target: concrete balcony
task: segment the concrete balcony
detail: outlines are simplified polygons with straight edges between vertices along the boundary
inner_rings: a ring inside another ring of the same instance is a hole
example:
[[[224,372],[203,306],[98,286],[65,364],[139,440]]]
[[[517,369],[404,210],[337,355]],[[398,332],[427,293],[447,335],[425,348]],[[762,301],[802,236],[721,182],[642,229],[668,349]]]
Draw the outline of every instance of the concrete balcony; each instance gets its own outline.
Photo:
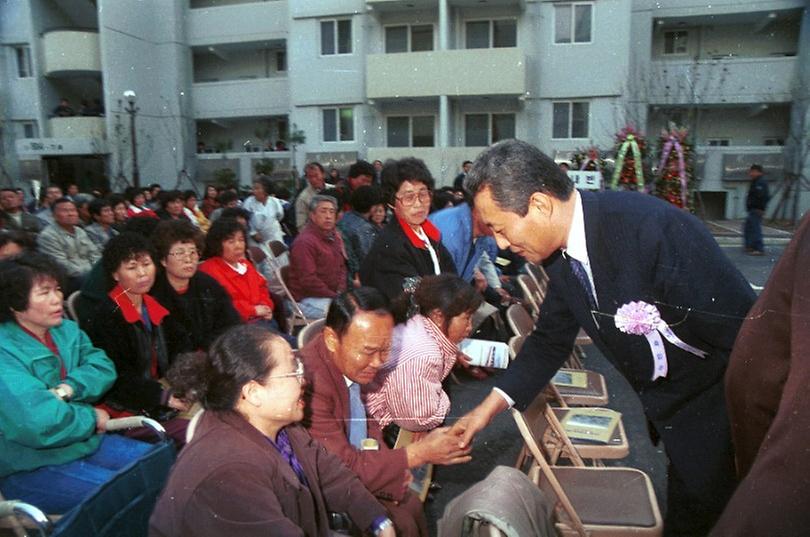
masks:
[[[789,102],[793,100],[791,93],[796,82],[798,59],[794,57],[770,57],[766,58],[735,58],[704,60],[668,61],[654,61],[650,63],[649,82],[649,103],[654,104],[739,104]]]
[[[52,118],[48,121],[50,134],[49,138],[24,139],[16,140],[16,149],[18,156],[24,159],[37,158],[44,156],[82,155],[96,155],[110,153],[106,137],[105,117],[85,117],[77,116],[75,117],[60,117]]]
[[[438,9],[439,0],[366,0],[366,7],[378,11],[392,11],[420,9]],[[527,3],[532,3],[539,0],[487,0],[486,5],[499,7],[506,6],[517,6],[524,8]],[[464,7],[470,5],[470,1],[460,0],[449,0],[449,5],[455,7]]]
[[[368,55],[366,62],[366,86],[367,98],[427,97],[439,95],[460,96],[505,95],[523,95],[526,90],[526,57],[519,48],[491,48],[493,49],[456,50]]]
[[[286,38],[288,25],[287,2],[282,0],[244,3],[214,7],[202,7],[189,10],[187,21],[188,43],[193,46],[233,43]]]
[[[44,75],[49,76],[70,76],[92,74],[98,74],[101,70],[100,50],[98,33],[86,31],[71,31],[54,31],[44,34],[42,38],[42,46],[44,65]]]
[[[90,138],[101,139],[106,138],[105,118],[101,117],[89,117],[75,116],[73,117],[56,117],[49,120],[50,133],[52,138]]]
[[[288,78],[284,77],[201,83],[193,84],[194,118],[201,119],[229,118],[261,116],[286,115],[289,111],[290,106],[289,83]]]

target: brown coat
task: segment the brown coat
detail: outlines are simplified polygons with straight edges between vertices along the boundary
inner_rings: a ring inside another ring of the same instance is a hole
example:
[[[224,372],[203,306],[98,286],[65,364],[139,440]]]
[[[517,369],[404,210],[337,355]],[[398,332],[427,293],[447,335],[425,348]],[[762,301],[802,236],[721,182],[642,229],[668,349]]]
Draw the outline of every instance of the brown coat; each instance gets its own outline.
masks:
[[[385,445],[379,424],[369,416],[368,423],[368,436],[377,440],[380,446],[380,451],[360,451],[350,444],[348,437],[348,425],[350,418],[349,391],[342,374],[332,361],[320,334],[300,351],[305,367],[307,379],[307,417],[304,422],[312,437],[337,456],[352,470],[375,496],[389,500],[403,500],[408,490],[406,479],[407,457],[404,449],[392,450]]]
[[[741,328],[733,349],[726,375],[726,393],[739,474],[743,478],[712,535],[806,535],[810,526],[810,451],[810,400],[807,395],[810,384],[810,214],[803,220]]]
[[[372,418],[368,417],[368,436],[377,440],[380,447],[379,451],[360,451],[350,444],[348,437],[348,425],[350,418],[349,391],[342,373],[333,363],[323,340],[324,336],[320,335],[300,350],[300,354],[304,362],[307,379],[307,416],[304,421],[312,437],[332,453],[336,454],[360,479],[363,484],[381,501],[395,525],[398,536],[407,537],[428,535],[427,524],[421,503],[416,495],[409,490],[407,478],[409,472],[405,449],[391,449],[386,446],[379,423]]]
[[[206,411],[199,423],[194,439],[182,450],[150,520],[149,537],[218,537],[231,535],[240,537],[291,536],[324,537],[329,535],[327,511],[348,512],[360,529],[369,527],[376,517],[386,515],[383,508],[348,469],[310,437],[302,427],[295,425],[286,427],[293,450],[303,467],[310,487],[303,487],[290,466],[261,433],[235,412]]]

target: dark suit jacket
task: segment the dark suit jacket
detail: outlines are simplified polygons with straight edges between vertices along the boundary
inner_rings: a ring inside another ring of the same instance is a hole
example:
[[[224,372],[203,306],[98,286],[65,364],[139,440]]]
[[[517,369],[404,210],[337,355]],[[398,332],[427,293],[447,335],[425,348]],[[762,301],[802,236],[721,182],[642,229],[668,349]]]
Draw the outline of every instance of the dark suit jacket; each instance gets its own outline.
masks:
[[[528,337],[518,357],[497,384],[524,409],[569,356],[580,325],[638,393],[647,416],[664,441],[670,460],[689,489],[700,496],[711,498],[726,474],[733,474],[728,421],[723,402],[722,382],[728,356],[739,328],[755,297],[748,283],[726,257],[703,224],[693,216],[650,196],[624,192],[582,193],[587,248],[600,310],[592,314],[585,290],[573,274],[567,257],[558,252],[545,263],[551,281],[534,332]],[[668,377],[652,381],[653,359],[646,337],[620,333],[612,319],[618,308],[631,301],[643,301],[657,306],[662,317],[682,340],[710,354],[704,360],[664,341],[669,365]]]
[[[307,416],[304,421],[312,436],[329,451],[337,455],[360,479],[369,491],[379,498],[398,501],[404,500],[409,489],[406,481],[407,457],[404,449],[390,450],[384,442],[380,425],[369,416],[368,423],[368,433],[370,438],[376,439],[380,447],[379,451],[360,451],[350,444],[348,437],[348,425],[350,417],[349,391],[341,372],[333,363],[320,335],[301,349],[300,354],[304,362],[307,380]]]
[[[406,278],[433,275],[434,271],[433,263],[429,252],[426,248],[417,247],[404,231],[403,226],[394,216],[378,235],[360,267],[360,279],[363,285],[374,287],[392,300],[400,296],[403,291],[403,283]],[[448,250],[437,240],[429,239],[438,256],[441,272],[456,273],[456,267]],[[426,225],[433,225],[426,221]]]
[[[149,536],[154,537],[202,537],[329,536],[327,511],[348,512],[359,528],[368,528],[376,517],[385,515],[384,509],[340,461],[320,446],[299,425],[291,425],[286,428],[293,451],[304,469],[309,488],[302,485],[289,464],[257,429],[235,412],[206,411],[201,419],[193,440],[182,450],[150,520]]]
[[[187,290],[182,295],[177,293],[168,281],[165,272],[161,270],[150,293],[163,306],[170,311],[163,324],[163,329],[169,360],[172,361],[178,354],[200,350],[207,351],[215,339],[229,327],[241,324],[242,320],[232,303],[231,297],[214,278],[198,270],[190,280]]]
[[[157,379],[164,376],[169,366],[169,361],[162,324],[155,324],[150,334],[141,320],[131,323],[126,321],[120,307],[107,295],[96,307],[92,318],[85,328],[94,345],[104,350],[116,366],[117,376],[116,382],[103,401],[114,408],[136,413],[144,413],[155,417],[165,409],[162,405],[165,390]],[[154,352],[158,365],[158,378],[153,378],[150,371]]]
[[[807,215],[773,271],[765,288],[743,324],[735,344],[726,375],[726,392],[739,475],[743,479],[714,531],[714,535],[769,535],[792,536],[807,535],[810,530],[810,458],[807,453],[810,442],[810,404],[807,399],[810,382],[810,215]]]
[[[3,213],[7,229],[27,232],[32,233],[37,233],[41,231],[43,227],[42,221],[34,215],[23,212],[21,216],[20,226],[18,226],[15,220],[7,213],[4,210]]]

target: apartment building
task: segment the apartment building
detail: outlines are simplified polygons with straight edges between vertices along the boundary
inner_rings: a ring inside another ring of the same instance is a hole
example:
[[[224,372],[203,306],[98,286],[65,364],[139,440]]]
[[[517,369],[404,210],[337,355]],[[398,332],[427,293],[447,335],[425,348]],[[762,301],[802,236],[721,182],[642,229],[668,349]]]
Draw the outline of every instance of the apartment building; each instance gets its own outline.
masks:
[[[3,120],[2,154],[10,175],[19,181],[62,179],[66,174],[88,183],[132,176],[132,142],[125,90],[135,91],[137,152],[141,183],[198,184],[230,172],[247,184],[259,163],[270,161],[279,176],[311,159],[344,169],[358,157],[370,160],[414,155],[425,160],[440,184],[451,182],[463,160],[472,159],[491,142],[512,137],[526,139],[561,161],[583,147],[612,148],[614,133],[632,121],[652,139],[670,122],[689,125],[694,133],[702,199],[711,216],[738,217],[744,213],[745,171],[752,161],[763,163],[776,183],[785,168],[809,172],[810,18],[803,0],[722,0],[702,3],[691,0],[603,0],[581,1],[501,0],[0,0],[0,116]],[[61,96],[75,105],[98,98],[106,108],[104,117],[51,117]],[[292,133],[303,134],[303,143],[289,144]],[[800,205],[810,208],[810,194]]]

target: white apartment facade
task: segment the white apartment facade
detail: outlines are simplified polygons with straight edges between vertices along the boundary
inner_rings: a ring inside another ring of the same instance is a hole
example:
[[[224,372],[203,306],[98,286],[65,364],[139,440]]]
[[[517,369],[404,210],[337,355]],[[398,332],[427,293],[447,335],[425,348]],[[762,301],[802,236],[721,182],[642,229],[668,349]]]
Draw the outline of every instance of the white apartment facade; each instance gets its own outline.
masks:
[[[664,0],[543,1],[539,0],[267,0],[0,0],[0,116],[3,120],[2,154],[11,178],[21,182],[69,174],[80,181],[131,175],[132,157],[128,115],[120,112],[124,90],[137,93],[136,123],[141,183],[188,186],[183,170],[201,184],[227,168],[248,184],[258,161],[270,159],[280,175],[315,158],[327,166],[345,167],[359,157],[371,160],[413,155],[424,159],[441,185],[451,182],[461,164],[498,139],[519,137],[561,160],[583,147],[612,148],[614,133],[631,120],[653,140],[669,120],[693,126],[697,153],[696,169],[706,209],[712,216],[738,217],[744,214],[745,171],[751,162],[763,163],[777,183],[786,167],[810,169],[806,146],[810,127],[810,18],[804,0]],[[77,107],[80,100],[99,98],[107,111],[104,117],[48,117],[63,95]],[[270,151],[297,129],[307,138],[295,150]],[[810,207],[810,195],[800,205]]]

